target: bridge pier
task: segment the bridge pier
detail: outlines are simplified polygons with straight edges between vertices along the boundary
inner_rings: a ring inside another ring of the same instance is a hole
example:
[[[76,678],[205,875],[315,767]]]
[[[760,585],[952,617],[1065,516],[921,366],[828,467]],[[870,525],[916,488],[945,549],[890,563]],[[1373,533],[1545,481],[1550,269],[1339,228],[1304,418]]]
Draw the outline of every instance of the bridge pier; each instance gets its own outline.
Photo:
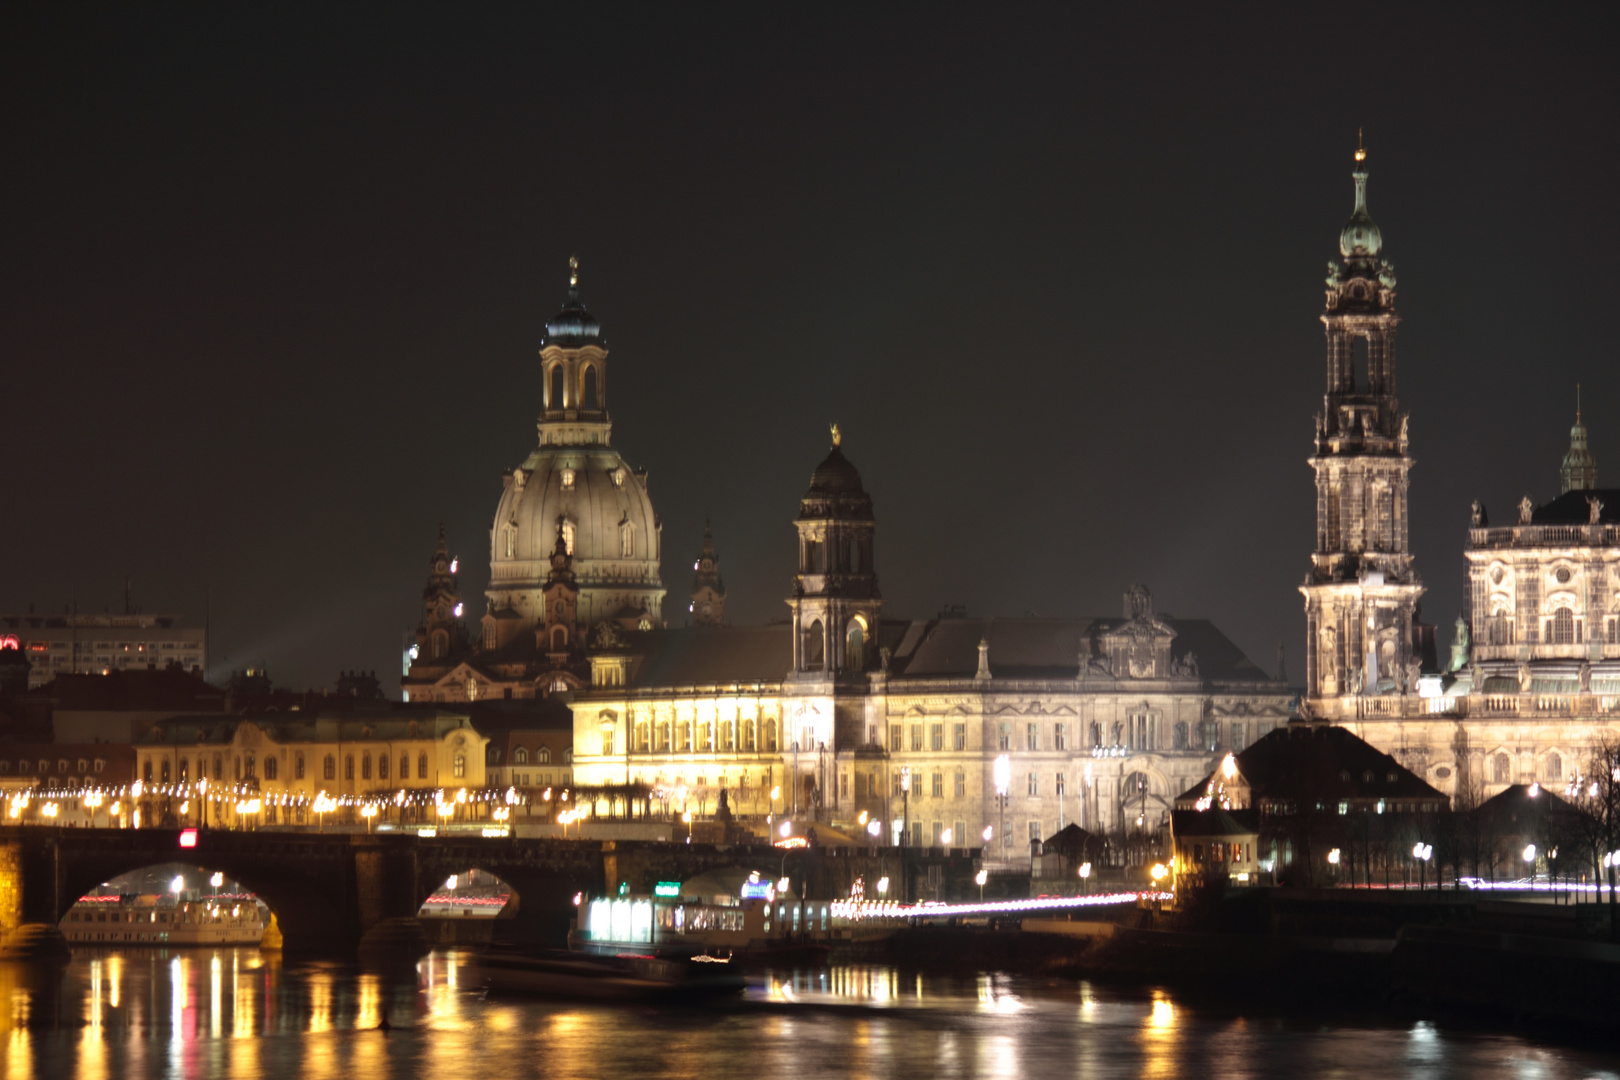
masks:
[[[66,939],[57,925],[57,871],[58,851],[55,844],[41,845],[28,844],[19,839],[0,842],[0,959],[66,959],[70,953]]]
[[[412,962],[430,951],[433,947],[417,917],[419,905],[416,900],[418,869],[416,849],[412,841],[404,837],[387,837],[379,844],[356,850],[354,854],[356,887],[361,935],[358,947],[362,959]]]

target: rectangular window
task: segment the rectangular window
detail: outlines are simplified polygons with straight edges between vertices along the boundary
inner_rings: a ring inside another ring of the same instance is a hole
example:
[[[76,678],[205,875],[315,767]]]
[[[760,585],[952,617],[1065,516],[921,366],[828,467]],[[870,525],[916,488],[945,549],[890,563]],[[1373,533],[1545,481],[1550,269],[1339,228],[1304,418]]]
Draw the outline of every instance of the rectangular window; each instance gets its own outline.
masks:
[[[1349,802],[1342,800],[1338,804],[1338,811],[1339,815],[1344,816],[1349,813]]]
[[[901,773],[897,769],[892,776],[892,789],[891,793],[892,797],[899,798],[904,795],[903,780]]]
[[[1058,723],[1054,725],[1054,749],[1061,751],[1066,750],[1067,746],[1067,723]]]
[[[966,847],[967,841],[965,823],[959,820],[953,823],[953,844],[959,847]]]
[[[1066,795],[1066,781],[1064,773],[1060,772],[1055,775],[1055,791],[1058,796],[1062,797]]]
[[[1038,774],[1034,772],[1030,772],[1027,776],[1027,794],[1032,797],[1038,796]]]
[[[931,725],[930,732],[930,749],[934,751],[942,751],[944,747],[944,726],[941,722]]]
[[[877,725],[868,725],[867,730],[867,744],[874,746],[879,745],[878,733],[878,729]]]
[[[1037,820],[1032,820],[1028,822],[1028,839],[1031,841],[1038,841],[1042,839],[1042,834],[1041,823]]]
[[[875,798],[876,782],[876,773],[868,773],[866,776],[866,796],[869,798]]]
[[[848,798],[849,794],[849,774],[845,773],[840,773],[840,798]]]
[[[925,834],[925,827],[923,821],[919,820],[912,823],[912,841],[913,845],[920,848],[924,846]]]
[[[943,774],[939,772],[932,773],[932,793],[933,797],[940,798],[944,796],[944,781]]]
[[[895,724],[890,726],[890,752],[900,752],[903,748],[903,730],[902,725]]]
[[[954,791],[957,798],[965,797],[965,775],[962,771],[955,772],[955,784]]]
[[[954,749],[958,751],[964,751],[966,748],[966,723],[958,723],[954,725],[953,739],[954,737]]]
[[[944,828],[943,822],[936,821],[931,823],[932,841],[932,846],[937,847],[941,847]]]
[[[1038,724],[1033,722],[1026,725],[1026,749],[1030,751],[1039,751],[1039,728]]]
[[[1010,750],[1011,734],[1011,723],[1003,722],[998,725],[998,749],[1003,751]]]
[[[919,723],[915,723],[911,725],[911,750],[918,753],[924,749],[923,740],[923,725]]]
[[[1230,727],[1231,749],[1234,752],[1240,751],[1245,748],[1244,738],[1245,732],[1245,725],[1241,722],[1233,722]]]
[[[295,779],[302,781],[305,776],[305,760],[303,754],[300,753],[295,756]],[[203,763],[199,760],[199,773],[201,773]]]

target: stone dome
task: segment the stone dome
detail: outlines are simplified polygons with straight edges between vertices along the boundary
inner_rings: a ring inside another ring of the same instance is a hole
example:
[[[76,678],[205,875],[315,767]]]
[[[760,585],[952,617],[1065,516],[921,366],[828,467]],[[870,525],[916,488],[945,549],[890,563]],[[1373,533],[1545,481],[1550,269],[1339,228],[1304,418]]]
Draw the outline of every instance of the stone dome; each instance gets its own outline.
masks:
[[[858,471],[842,453],[836,444],[825,459],[817,466],[812,475],[809,494],[865,494]]]
[[[660,527],[647,490],[646,476],[629,468],[616,450],[606,445],[576,446],[544,446],[533,451],[520,467],[507,476],[491,530],[491,579],[487,594],[492,614],[511,608],[529,625],[544,620],[540,597],[547,575],[561,517],[572,546],[572,572],[579,588],[578,621],[590,625],[645,609],[659,626],[664,592],[660,574]]]

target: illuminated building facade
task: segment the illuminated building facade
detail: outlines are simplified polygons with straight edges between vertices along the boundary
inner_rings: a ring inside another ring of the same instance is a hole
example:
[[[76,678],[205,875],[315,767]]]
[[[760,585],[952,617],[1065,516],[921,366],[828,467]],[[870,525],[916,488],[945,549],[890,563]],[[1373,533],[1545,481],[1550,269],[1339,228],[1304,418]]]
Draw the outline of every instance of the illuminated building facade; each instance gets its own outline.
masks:
[[[577,261],[572,259],[567,302],[546,324],[537,365],[543,392],[537,445],[520,464],[505,473],[489,539],[490,577],[485,610],[476,632],[469,634],[456,578],[456,564],[441,536],[424,595],[424,617],[402,686],[408,700],[441,702],[540,696],[581,685],[587,639],[621,629],[648,629],[662,625],[661,524],[649,497],[647,472],[630,467],[610,444],[612,423],[607,409],[608,352],[599,322],[579,300]]]
[[[971,618],[958,611],[923,620],[884,619],[875,561],[876,520],[870,496],[836,441],[814,473],[798,515],[798,564],[786,622],[754,627],[707,626],[628,632],[591,655],[593,684],[573,695],[575,775],[581,785],[643,784],[670,813],[714,814],[723,789],[729,810],[751,820],[790,818],[799,832],[816,822],[856,835],[876,821],[883,843],[978,848],[990,826],[992,858],[1027,859],[1029,843],[1073,822],[1098,833],[1161,828],[1174,795],[1207,772],[1220,753],[1246,745],[1288,719],[1287,686],[1269,678],[1208,622],[1158,615],[1146,588],[1131,589],[1121,618]],[[994,762],[1008,757],[1006,800],[997,792]]]
[[[1382,255],[1382,235],[1367,213],[1365,153],[1357,151],[1355,209],[1339,240],[1343,264],[1331,264],[1327,291],[1328,388],[1315,439],[1317,543],[1303,591],[1307,618],[1307,709],[1312,717],[1342,724],[1466,807],[1518,783],[1565,787],[1603,736],[1620,736],[1620,490],[1597,489],[1597,464],[1578,412],[1560,472],[1560,496],[1538,507],[1527,494],[1509,523],[1493,526],[1482,503],[1474,502],[1465,555],[1469,574],[1468,610],[1459,618],[1450,657],[1443,665],[1427,654],[1415,609],[1424,589],[1414,569],[1407,528],[1408,427],[1395,395],[1395,277]]]
[[[31,613],[0,616],[0,646],[20,648],[30,661],[29,687],[38,687],[63,674],[95,674],[176,666],[200,672],[207,669],[206,631],[202,628],[184,626],[180,617],[169,615],[121,614],[45,616]]]

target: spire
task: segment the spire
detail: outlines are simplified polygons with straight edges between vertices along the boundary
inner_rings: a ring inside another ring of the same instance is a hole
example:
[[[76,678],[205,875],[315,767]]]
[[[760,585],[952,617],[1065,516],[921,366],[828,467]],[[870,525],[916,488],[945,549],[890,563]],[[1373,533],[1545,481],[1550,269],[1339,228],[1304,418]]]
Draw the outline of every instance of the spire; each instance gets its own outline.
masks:
[[[691,590],[689,611],[694,625],[719,625],[723,623],[726,592],[719,566],[720,560],[714,545],[710,523],[706,519],[700,554],[693,566],[694,576]]]
[[[1570,447],[1563,459],[1560,471],[1561,485],[1561,494],[1574,490],[1594,490],[1597,486],[1597,469],[1595,458],[1589,450],[1587,429],[1583,426],[1580,401],[1580,387],[1577,383],[1577,407],[1575,423],[1570,432]]]
[[[1368,174],[1365,162],[1367,154],[1358,130],[1358,147],[1354,155],[1355,164],[1352,175],[1354,183],[1354,205],[1351,219],[1341,231],[1340,244],[1341,255],[1346,258],[1376,258],[1380,253],[1382,244],[1381,231],[1371,219],[1367,204],[1367,182]]]

